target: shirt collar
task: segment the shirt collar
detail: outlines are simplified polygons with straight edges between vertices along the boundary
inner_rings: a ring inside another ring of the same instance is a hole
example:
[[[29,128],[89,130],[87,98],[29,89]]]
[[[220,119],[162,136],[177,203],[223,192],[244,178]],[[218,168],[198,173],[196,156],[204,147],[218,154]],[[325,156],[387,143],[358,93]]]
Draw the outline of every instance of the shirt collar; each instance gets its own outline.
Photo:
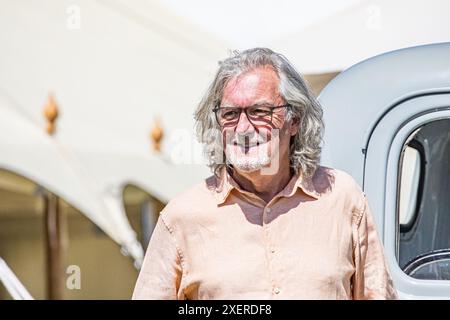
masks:
[[[294,175],[284,189],[280,193],[281,196],[288,197],[293,196],[297,189],[301,189],[305,194],[319,200],[320,194],[316,189],[313,181],[311,177],[306,177],[301,173]],[[224,203],[233,189],[245,194],[251,194],[241,188],[233,178],[225,167],[220,171],[219,177],[215,179],[217,179],[215,194],[218,202],[220,204]]]

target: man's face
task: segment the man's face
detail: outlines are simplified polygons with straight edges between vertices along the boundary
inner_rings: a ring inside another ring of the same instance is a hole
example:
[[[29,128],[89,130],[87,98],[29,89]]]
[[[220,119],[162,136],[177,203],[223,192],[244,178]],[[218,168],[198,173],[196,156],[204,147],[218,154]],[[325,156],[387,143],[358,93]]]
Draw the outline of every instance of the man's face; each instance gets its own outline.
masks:
[[[254,121],[247,118],[245,112],[241,112],[238,122],[233,126],[226,126],[222,128],[222,133],[226,158],[236,169],[246,172],[253,172],[269,166],[274,163],[280,163],[288,159],[289,151],[290,137],[296,134],[298,127],[297,122],[285,121],[287,108],[279,108],[274,110],[270,121]],[[253,106],[280,106],[286,104],[279,92],[279,80],[275,71],[269,67],[259,67],[231,79],[225,87],[221,104],[222,108],[230,107],[247,108]]]

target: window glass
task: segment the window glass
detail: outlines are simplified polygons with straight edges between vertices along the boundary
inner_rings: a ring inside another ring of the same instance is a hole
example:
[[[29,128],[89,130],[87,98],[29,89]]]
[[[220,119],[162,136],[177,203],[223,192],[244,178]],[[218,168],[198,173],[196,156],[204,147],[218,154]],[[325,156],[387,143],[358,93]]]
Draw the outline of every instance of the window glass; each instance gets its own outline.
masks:
[[[411,276],[421,279],[445,279],[449,271],[449,257],[438,253],[450,249],[450,119],[442,119],[423,125],[410,136],[405,144],[399,166],[399,191],[397,219],[398,223],[398,255],[399,263],[403,270]],[[433,256],[433,259],[423,259],[429,255]]]
[[[406,146],[403,157],[403,164],[401,170],[401,181],[399,209],[400,225],[407,228],[412,223],[417,206],[417,196],[419,185],[420,169],[421,171],[420,162],[420,154],[418,150],[410,146]]]

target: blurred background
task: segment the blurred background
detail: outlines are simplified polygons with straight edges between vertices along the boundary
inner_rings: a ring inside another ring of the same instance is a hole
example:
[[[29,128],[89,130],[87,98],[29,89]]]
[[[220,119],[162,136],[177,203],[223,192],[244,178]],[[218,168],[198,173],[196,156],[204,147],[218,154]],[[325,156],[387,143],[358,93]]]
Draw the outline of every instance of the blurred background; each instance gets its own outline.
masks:
[[[230,52],[257,46],[268,47],[285,55],[307,79],[316,95],[341,71],[369,57],[400,48],[450,40],[450,1],[444,0],[315,0],[182,1],[170,0],[0,0],[0,299],[31,297],[35,299],[130,299],[147,245],[159,213],[167,202],[178,193],[210,175],[193,132],[193,112],[214,75],[219,61],[229,56]]]

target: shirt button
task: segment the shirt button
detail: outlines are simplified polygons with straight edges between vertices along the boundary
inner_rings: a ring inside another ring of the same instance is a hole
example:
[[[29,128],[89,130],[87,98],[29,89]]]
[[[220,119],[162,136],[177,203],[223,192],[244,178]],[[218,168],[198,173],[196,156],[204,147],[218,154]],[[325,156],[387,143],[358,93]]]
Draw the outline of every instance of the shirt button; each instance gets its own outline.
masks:
[[[271,253],[275,253],[275,249],[271,249]]]
[[[279,294],[280,293],[280,289],[277,287],[276,286],[273,290],[273,291],[275,294]]]
[[[270,214],[271,210],[272,209],[268,208],[266,209],[266,213]]]

